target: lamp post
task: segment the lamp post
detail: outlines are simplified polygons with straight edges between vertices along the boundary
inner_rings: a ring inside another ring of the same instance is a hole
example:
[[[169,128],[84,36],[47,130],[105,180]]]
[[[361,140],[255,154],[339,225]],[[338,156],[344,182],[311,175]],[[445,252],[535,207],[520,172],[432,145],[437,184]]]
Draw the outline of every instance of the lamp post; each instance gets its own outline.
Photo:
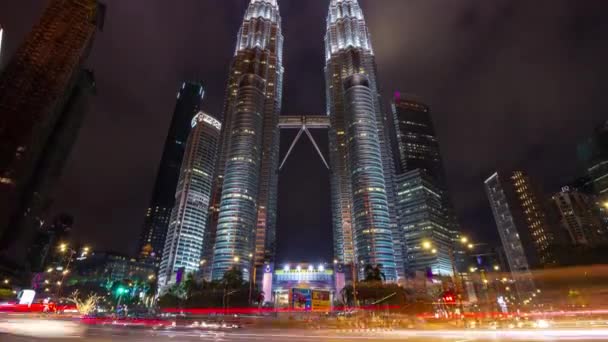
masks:
[[[250,260],[250,270],[249,275],[250,273],[249,296],[249,304],[251,305],[253,304],[252,299],[253,289],[253,285],[256,279],[256,272],[257,268],[255,266],[254,261],[255,263],[254,256],[251,252],[248,256],[249,256]]]
[[[77,252],[73,249],[69,248],[67,244],[63,243],[59,245],[59,249],[60,253],[64,254],[65,252],[69,253],[67,257],[68,258],[67,263],[63,271],[62,270],[62,275],[61,280],[57,283],[58,287],[56,296],[59,298],[61,296],[62,292],[62,287],[65,280],[66,275],[70,272],[69,268],[71,264],[72,260],[74,256]],[[89,248],[85,246],[85,253],[88,253]]]
[[[456,266],[456,262],[455,251],[454,247],[451,243],[448,247],[448,251],[452,268],[452,279],[454,286],[456,292],[459,300],[459,305],[461,313],[464,313],[464,307],[462,299],[463,288],[463,284],[462,274],[459,275]],[[458,241],[461,245],[465,246],[469,250],[474,250],[474,244],[470,242],[469,238],[463,235]],[[430,241],[426,240],[422,242],[421,247],[425,250],[429,250],[433,254],[437,254],[438,251],[433,245]],[[426,279],[425,281],[425,287],[426,285]]]

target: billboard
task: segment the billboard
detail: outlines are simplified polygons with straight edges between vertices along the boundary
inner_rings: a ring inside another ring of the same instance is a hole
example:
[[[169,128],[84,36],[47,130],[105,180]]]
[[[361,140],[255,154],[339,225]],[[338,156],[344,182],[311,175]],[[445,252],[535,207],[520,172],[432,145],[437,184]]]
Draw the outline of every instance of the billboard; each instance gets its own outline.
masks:
[[[312,290],[312,311],[331,311],[331,296],[329,291],[317,290]]]
[[[291,306],[294,310],[298,310],[307,311],[311,310],[312,305],[311,290],[309,289],[297,288],[293,288],[290,292],[290,300]]]

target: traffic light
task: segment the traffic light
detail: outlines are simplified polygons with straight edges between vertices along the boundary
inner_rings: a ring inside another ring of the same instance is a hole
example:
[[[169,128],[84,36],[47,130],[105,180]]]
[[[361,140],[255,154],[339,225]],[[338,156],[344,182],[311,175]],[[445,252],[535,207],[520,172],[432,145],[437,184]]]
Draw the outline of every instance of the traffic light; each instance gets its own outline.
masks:
[[[455,304],[457,298],[455,294],[449,291],[445,291],[442,297],[442,298],[445,303],[450,304]]]

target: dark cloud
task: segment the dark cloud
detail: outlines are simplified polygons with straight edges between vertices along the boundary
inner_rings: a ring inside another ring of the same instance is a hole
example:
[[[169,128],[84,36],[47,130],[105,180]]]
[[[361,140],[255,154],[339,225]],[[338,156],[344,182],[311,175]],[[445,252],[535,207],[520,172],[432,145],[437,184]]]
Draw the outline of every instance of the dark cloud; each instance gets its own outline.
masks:
[[[483,180],[498,167],[520,167],[530,170],[549,191],[582,172],[576,162],[575,147],[605,115],[608,46],[608,3],[600,0],[477,1],[471,0],[361,0],[371,31],[379,68],[382,90],[386,100],[396,90],[418,94],[432,106],[454,201],[465,229],[487,239],[497,239],[483,190]],[[182,80],[201,79],[206,86],[206,110],[219,113],[223,99],[225,79],[246,0],[106,0],[108,8],[105,30],[98,35],[89,63],[96,73],[99,89],[65,174],[55,208],[76,215],[79,236],[103,249],[134,250],[175,100],[175,94]],[[279,213],[280,256],[299,260],[306,257],[329,259],[331,232],[327,175],[310,144],[303,139],[281,175]],[[323,40],[328,0],[281,0],[285,37],[285,69],[284,113],[325,113]],[[12,53],[48,1],[32,0],[0,2],[0,24],[7,28],[5,53]],[[281,145],[284,154],[295,133],[287,131]]]

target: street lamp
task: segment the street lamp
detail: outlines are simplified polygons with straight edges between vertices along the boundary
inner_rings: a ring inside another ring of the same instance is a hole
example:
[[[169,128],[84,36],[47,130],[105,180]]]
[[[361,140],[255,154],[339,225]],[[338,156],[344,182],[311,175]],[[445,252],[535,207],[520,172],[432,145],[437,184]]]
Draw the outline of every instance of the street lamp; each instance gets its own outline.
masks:
[[[427,241],[423,241],[422,244],[422,248],[427,250],[432,248],[432,246],[431,242]]]
[[[500,270],[500,266],[496,265],[495,264],[493,268],[495,271],[499,271]]]
[[[9,284],[9,279],[5,279],[4,282],[4,284]]]
[[[235,256],[233,260],[236,264],[237,263],[240,261],[240,258],[237,256]]]
[[[461,237],[460,241],[462,242],[460,243],[466,244],[468,242],[468,238],[466,237]]]

